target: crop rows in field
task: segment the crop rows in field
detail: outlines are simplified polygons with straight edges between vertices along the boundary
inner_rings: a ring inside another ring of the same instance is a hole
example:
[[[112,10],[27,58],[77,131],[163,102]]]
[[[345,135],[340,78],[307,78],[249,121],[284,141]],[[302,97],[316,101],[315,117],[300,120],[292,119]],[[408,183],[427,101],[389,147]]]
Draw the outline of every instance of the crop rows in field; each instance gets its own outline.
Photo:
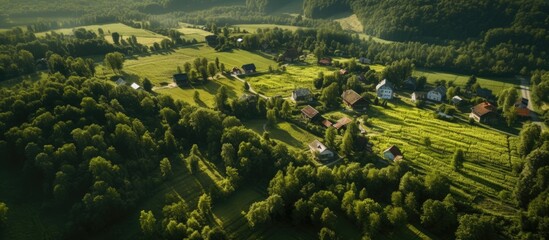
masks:
[[[390,109],[382,109],[378,107],[373,107],[373,112],[370,116],[372,126],[378,134],[372,134],[370,139],[374,144],[374,151],[380,154],[386,148],[393,144],[398,146],[414,168],[423,173],[435,170],[442,172],[452,178],[455,187],[467,194],[475,195],[481,193],[495,198],[501,189],[511,191],[517,179],[512,173],[511,161],[516,161],[518,157],[515,150],[515,138],[476,126],[472,126],[465,123],[454,123],[435,119],[429,111],[421,109],[417,109],[405,104],[397,105],[390,105]],[[463,171],[455,172],[451,167],[452,158],[456,149],[462,149],[465,153],[466,160]],[[423,140],[426,137],[430,138],[432,144],[428,147],[424,145]]]

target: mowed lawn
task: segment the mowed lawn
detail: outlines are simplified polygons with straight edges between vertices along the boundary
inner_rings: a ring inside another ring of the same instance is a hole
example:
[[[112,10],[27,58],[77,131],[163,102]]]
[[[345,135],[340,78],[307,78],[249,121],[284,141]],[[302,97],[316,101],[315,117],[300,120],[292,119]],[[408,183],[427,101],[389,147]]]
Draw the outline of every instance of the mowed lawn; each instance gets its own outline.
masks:
[[[478,204],[491,203],[486,209],[499,214],[506,214],[513,209],[497,200],[498,193],[503,190],[511,192],[518,178],[512,172],[512,163],[520,161],[516,151],[516,138],[479,126],[474,126],[464,122],[449,122],[433,118],[431,111],[416,108],[406,103],[398,103],[397,105],[389,104],[388,110],[374,105],[368,113],[371,120],[371,125],[368,129],[369,137],[374,146],[374,152],[381,156],[384,149],[394,145],[398,146],[402,151],[404,156],[416,170],[425,174],[431,171],[438,171],[451,178],[454,192],[469,200],[482,201]],[[465,153],[466,160],[463,169],[459,172],[453,171],[451,165],[452,157],[456,149],[462,149]],[[431,147],[426,147],[423,142],[424,137],[429,137],[432,143]]]
[[[84,28],[84,29],[93,31],[98,34],[98,28],[102,28],[105,34],[105,38],[108,42],[113,43],[111,33],[117,32],[125,39],[132,36],[132,35],[136,36],[138,42],[145,45],[150,46],[156,42],[160,43],[164,39],[168,38],[164,36],[145,29],[134,28],[124,24],[120,23],[111,23],[113,24],[93,25],[83,26],[79,27],[58,29],[45,32],[36,33],[36,37],[41,37],[52,31],[66,35],[73,35],[73,29]]]
[[[216,57],[220,59],[220,63],[224,63],[227,69],[229,69],[235,66],[240,67],[245,64],[252,63],[256,65],[258,71],[262,72],[267,71],[269,65],[276,66],[274,61],[248,51],[236,49],[229,52],[217,52],[212,48],[203,44],[194,45],[176,49],[166,53],[139,57],[127,60],[124,64],[124,72],[133,73],[141,77],[150,79],[153,83],[172,82],[172,75],[176,73],[178,66],[183,68],[185,62],[192,63],[195,58],[202,58],[204,57],[213,62]]]
[[[464,87],[466,83],[470,76],[466,75],[435,71],[424,69],[416,69],[414,72],[414,76],[425,76],[428,83],[433,84],[438,80],[453,81],[455,85]],[[487,88],[493,91],[493,94],[497,95],[504,89],[511,87],[517,87],[520,83],[520,81],[514,78],[489,78],[477,77],[477,81],[483,88]]]

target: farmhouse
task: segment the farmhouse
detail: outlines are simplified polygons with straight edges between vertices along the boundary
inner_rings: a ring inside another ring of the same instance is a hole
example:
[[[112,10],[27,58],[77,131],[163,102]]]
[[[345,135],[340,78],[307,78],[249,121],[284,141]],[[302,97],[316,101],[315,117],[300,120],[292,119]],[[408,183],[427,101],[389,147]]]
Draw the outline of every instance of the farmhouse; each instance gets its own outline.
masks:
[[[332,65],[332,59],[330,58],[321,58],[318,62],[319,65],[328,66]]]
[[[120,78],[116,81],[117,86],[118,85],[125,85],[126,83],[126,81],[124,79]]]
[[[309,121],[313,121],[319,118],[319,113],[316,109],[309,105],[307,105],[301,110],[302,116],[305,119]]]
[[[329,161],[334,158],[335,155],[333,151],[329,150],[326,146],[319,141],[318,140],[314,140],[313,142],[309,144],[310,151],[314,158],[320,161],[324,162]]]
[[[292,100],[296,102],[302,101],[309,102],[307,101],[312,101],[313,99],[311,91],[307,88],[299,88],[292,91],[292,97],[291,95]]]
[[[426,98],[426,93],[424,92],[414,92],[411,94],[411,98],[412,102],[416,102],[421,100],[425,100]]]
[[[255,64],[251,63],[250,64],[246,64],[242,66],[242,70],[243,69],[245,74],[249,74],[254,73],[256,72],[256,68]]]
[[[443,86],[439,86],[435,88],[427,93],[427,99],[433,101],[439,102],[443,101],[446,95],[446,88]]]
[[[469,116],[469,118],[471,118],[478,122],[485,123],[489,122],[493,122],[495,120],[496,114],[495,112],[497,108],[490,103],[485,101],[471,108],[471,112]]]
[[[376,91],[378,98],[385,99],[392,99],[393,95],[393,86],[390,82],[385,79],[384,78],[376,87]]]
[[[386,159],[389,160],[394,161],[399,160],[403,158],[403,154],[402,153],[398,147],[394,145],[392,145],[392,146],[385,150],[384,150],[383,154]]]
[[[173,81],[179,86],[183,86],[188,84],[189,82],[188,75],[185,73],[178,73],[173,75]]]
[[[367,109],[368,105],[368,101],[367,101],[361,96],[353,90],[345,90],[341,96],[343,100],[344,103],[348,106],[356,110],[363,110]]]
[[[347,127],[345,126],[352,122],[352,119],[351,119],[347,117],[344,117],[340,119],[334,124],[332,126],[338,130],[342,128],[343,128]]]
[[[339,75],[345,75],[349,73],[349,71],[345,69],[340,69],[339,73],[341,74]]]
[[[140,89],[141,88],[138,84],[134,83],[131,84],[131,88],[132,88],[136,90]]]

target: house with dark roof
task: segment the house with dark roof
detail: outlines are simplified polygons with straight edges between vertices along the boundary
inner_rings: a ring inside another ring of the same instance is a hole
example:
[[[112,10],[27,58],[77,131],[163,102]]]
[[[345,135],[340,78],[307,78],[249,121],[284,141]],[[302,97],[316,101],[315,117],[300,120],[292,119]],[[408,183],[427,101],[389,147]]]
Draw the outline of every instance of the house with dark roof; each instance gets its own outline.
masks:
[[[427,93],[427,99],[433,101],[437,102],[441,102],[445,100],[446,94],[446,88],[443,86],[438,86]]]
[[[294,90],[293,89],[291,99],[296,102],[308,102],[313,100],[313,96],[311,92],[308,88],[299,88]]]
[[[296,48],[288,48],[282,55],[282,59],[287,62],[293,62],[299,60],[299,58],[300,54]]]
[[[387,100],[392,99],[393,95],[393,85],[387,80],[385,79],[380,82],[380,83],[376,85],[376,91],[378,98]]]
[[[301,110],[302,116],[305,119],[309,121],[313,121],[317,120],[320,116],[319,112],[316,109],[309,105],[307,105]]]
[[[392,146],[383,151],[384,158],[385,158],[392,161],[401,160],[403,157],[403,155],[401,151],[397,146],[393,145]]]
[[[470,116],[468,117],[473,119],[477,122],[485,123],[489,123],[494,121],[497,115],[496,112],[496,107],[490,103],[485,101],[472,107],[471,110]]]
[[[486,88],[478,88],[476,92],[476,96],[481,97],[487,99],[491,99],[493,96],[493,94],[491,90]]]
[[[347,125],[352,122],[352,119],[351,119],[347,117],[342,117],[344,118],[339,119],[336,123],[331,126],[335,128],[338,130],[344,128],[346,128],[346,124]]]
[[[189,84],[189,79],[187,74],[185,73],[176,73],[178,74],[174,74],[173,77],[172,76],[174,82],[179,86],[184,86]]]
[[[249,74],[254,73],[256,72],[256,68],[255,64],[252,63],[248,64],[242,65],[242,69],[243,69],[245,74]]]
[[[341,96],[345,105],[350,107],[356,110],[366,110],[369,104],[367,100],[366,100],[360,95],[353,90],[351,89],[349,90],[345,90],[342,94]]]
[[[412,77],[409,77],[403,81],[403,86],[405,89],[412,90],[416,90],[417,82],[416,78]]]
[[[331,160],[335,157],[335,153],[327,148],[324,144],[317,140],[314,140],[313,142],[309,144],[309,147],[313,158],[322,162],[326,162]]]

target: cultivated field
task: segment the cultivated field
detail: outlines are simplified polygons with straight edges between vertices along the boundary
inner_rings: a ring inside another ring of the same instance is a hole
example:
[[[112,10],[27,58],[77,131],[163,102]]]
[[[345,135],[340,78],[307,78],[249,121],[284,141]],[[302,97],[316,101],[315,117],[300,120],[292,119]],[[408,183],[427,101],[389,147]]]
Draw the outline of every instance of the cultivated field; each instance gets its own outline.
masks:
[[[398,104],[389,104],[388,110],[374,105],[368,113],[372,123],[367,129],[376,154],[382,155],[382,151],[392,145],[397,145],[403,152],[404,156],[416,170],[423,173],[438,171],[451,178],[453,185],[453,191],[458,196],[482,205],[484,209],[498,215],[505,215],[514,212],[513,208],[496,199],[501,190],[511,192],[517,180],[516,176],[512,172],[512,164],[520,161],[516,151],[516,138],[479,126],[473,126],[463,122],[456,123],[435,119],[429,110],[418,109],[407,103]],[[454,151],[458,148],[464,150],[466,158],[462,172],[454,172],[450,165]],[[429,137],[432,143],[430,147],[424,146],[423,137]]]
[[[150,46],[156,42],[160,43],[159,42],[168,37],[143,29],[134,28],[121,23],[112,23],[114,24],[94,25],[84,26],[72,28],[68,28],[53,30],[51,30],[58,33],[62,33],[66,35],[73,35],[73,29],[79,28],[83,28],[87,30],[91,30],[97,33],[98,28],[102,28],[105,34],[105,39],[112,43],[111,32],[117,32],[125,39],[132,36],[132,35],[136,36],[138,42],[145,45]],[[42,32],[36,33],[37,38],[38,37],[44,36],[52,31],[46,31],[48,32]]]

